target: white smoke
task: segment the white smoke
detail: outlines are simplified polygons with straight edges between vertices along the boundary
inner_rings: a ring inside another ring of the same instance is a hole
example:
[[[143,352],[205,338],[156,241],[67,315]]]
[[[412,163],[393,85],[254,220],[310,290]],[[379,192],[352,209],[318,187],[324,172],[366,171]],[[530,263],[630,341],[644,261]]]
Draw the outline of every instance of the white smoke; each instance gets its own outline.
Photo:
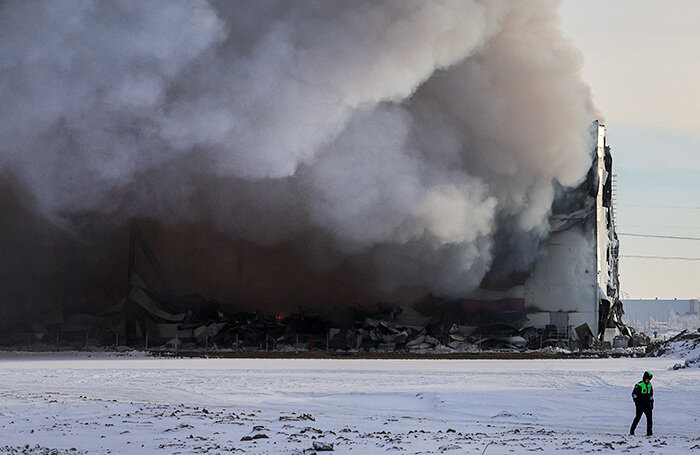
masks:
[[[304,258],[323,263],[313,238],[329,239],[333,254],[374,272],[378,286],[387,292],[411,285],[454,297],[475,288],[492,266],[516,271],[535,259],[540,239],[547,235],[547,218],[553,200],[553,182],[576,185],[590,166],[588,126],[595,117],[587,87],[580,80],[580,57],[558,30],[557,1],[523,2],[515,0],[259,1],[154,0],[29,2],[6,0],[0,6],[0,170],[16,176],[36,200],[37,210],[54,222],[68,223],[78,214],[121,222],[133,216],[151,216],[166,224],[204,222],[228,233],[229,237],[267,245],[303,238]],[[508,244],[504,263],[493,265],[494,250]]]

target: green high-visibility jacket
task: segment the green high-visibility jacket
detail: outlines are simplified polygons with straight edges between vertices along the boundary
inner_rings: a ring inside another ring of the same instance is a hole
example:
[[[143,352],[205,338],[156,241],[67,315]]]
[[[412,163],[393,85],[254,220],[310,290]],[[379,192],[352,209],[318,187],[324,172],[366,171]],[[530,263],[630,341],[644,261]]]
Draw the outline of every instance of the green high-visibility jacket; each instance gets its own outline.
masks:
[[[636,384],[633,390],[632,395],[634,402],[639,405],[653,403],[653,388],[651,383],[646,383],[642,381]]]

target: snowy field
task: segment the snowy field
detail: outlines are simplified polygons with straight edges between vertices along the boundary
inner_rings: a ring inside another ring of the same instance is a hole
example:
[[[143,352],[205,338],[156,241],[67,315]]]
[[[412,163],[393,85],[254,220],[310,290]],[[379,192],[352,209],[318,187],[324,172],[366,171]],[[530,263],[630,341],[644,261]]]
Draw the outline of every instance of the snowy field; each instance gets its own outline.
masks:
[[[331,449],[337,454],[403,454],[434,453],[457,454],[593,453],[672,454],[700,453],[700,369],[669,370],[676,359],[516,360],[361,360],[212,359],[88,358],[83,355],[4,354],[0,354],[0,454],[17,453],[46,454],[169,454],[184,453],[306,454]],[[655,436],[646,438],[643,418],[635,438],[627,435],[634,409],[629,393],[646,369],[654,372],[655,398]]]

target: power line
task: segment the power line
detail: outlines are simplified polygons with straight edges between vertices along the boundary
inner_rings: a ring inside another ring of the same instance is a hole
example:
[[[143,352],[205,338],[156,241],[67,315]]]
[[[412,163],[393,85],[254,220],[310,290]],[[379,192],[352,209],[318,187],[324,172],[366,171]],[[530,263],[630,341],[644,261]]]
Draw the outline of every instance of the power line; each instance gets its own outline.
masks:
[[[660,238],[664,239],[685,240],[700,241],[700,237],[675,236],[663,235],[650,234],[630,233],[621,233],[621,232],[617,234],[620,236],[642,237],[647,238]]]
[[[659,224],[647,224],[649,223],[639,224],[625,223],[625,228],[652,228],[675,229],[679,229],[696,230],[700,229],[700,225],[681,225]]]
[[[696,261],[700,261],[700,257],[670,256],[644,255],[620,255],[621,258],[653,259],[664,260]],[[623,236],[650,238],[656,238],[678,240],[683,240],[700,241],[700,237],[675,236],[651,234],[629,233],[618,233],[618,235]]]
[[[633,258],[648,259],[671,260],[694,261],[700,261],[700,257],[682,257],[674,256],[676,257],[668,256],[662,256],[640,255],[621,255],[620,258]]]
[[[629,207],[643,208],[666,209],[670,209],[691,210],[700,210],[700,206],[674,206],[656,205],[634,204],[624,204],[624,206]]]

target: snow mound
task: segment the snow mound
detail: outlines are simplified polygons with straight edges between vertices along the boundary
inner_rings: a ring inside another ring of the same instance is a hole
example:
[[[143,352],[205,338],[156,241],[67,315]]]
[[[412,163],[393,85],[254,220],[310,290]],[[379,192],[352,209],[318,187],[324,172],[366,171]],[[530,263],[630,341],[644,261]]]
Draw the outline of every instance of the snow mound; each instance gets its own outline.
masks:
[[[700,329],[694,331],[684,330],[676,335],[661,343],[655,348],[652,354],[656,356],[671,357],[681,358],[685,362],[680,366],[689,366],[700,367]]]

